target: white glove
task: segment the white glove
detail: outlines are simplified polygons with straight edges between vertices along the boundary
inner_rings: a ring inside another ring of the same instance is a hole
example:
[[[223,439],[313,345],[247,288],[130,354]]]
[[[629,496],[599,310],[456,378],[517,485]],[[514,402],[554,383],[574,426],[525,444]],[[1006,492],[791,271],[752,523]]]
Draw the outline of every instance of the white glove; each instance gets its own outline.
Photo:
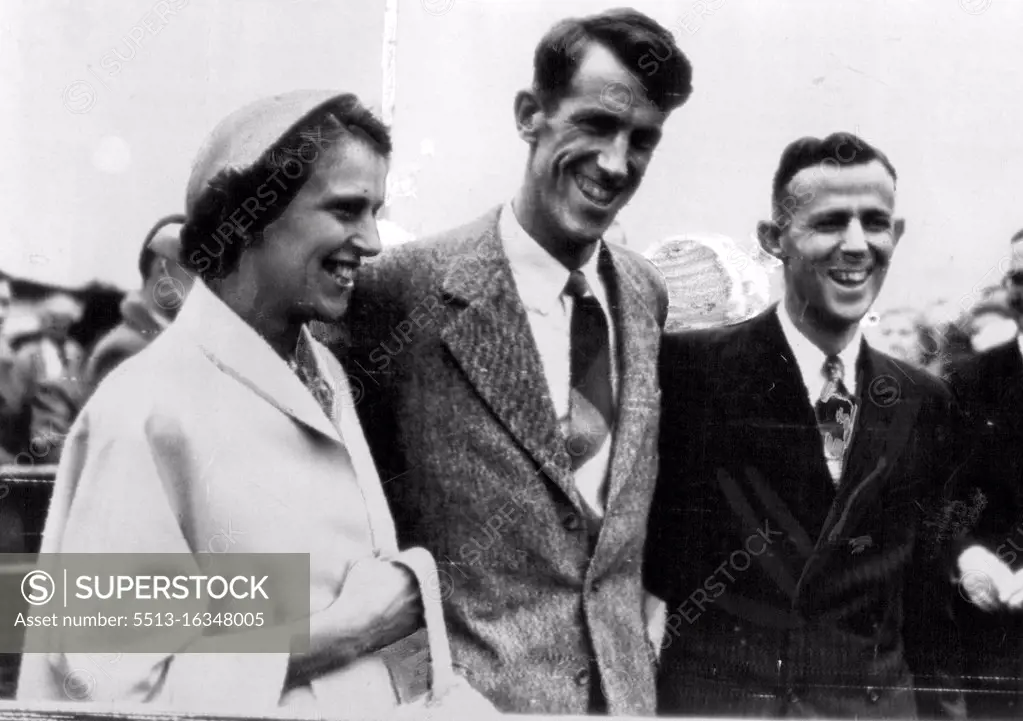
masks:
[[[973,545],[962,552],[958,558],[959,582],[963,593],[970,602],[985,611],[992,611],[1002,608],[1017,609],[1023,606],[1023,574],[1015,574],[1008,565],[997,556],[981,545]]]

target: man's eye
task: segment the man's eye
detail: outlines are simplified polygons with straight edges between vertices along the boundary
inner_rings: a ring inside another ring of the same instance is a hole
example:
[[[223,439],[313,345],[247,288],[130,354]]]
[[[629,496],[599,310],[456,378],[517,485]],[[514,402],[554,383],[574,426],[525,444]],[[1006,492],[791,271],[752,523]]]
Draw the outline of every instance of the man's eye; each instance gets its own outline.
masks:
[[[614,121],[607,118],[586,118],[579,121],[578,125],[583,129],[589,132],[602,135],[610,133],[614,131],[616,126]]]
[[[846,227],[846,223],[838,220],[826,220],[814,224],[814,228],[817,232],[826,233],[833,233],[842,231]]]
[[[361,208],[353,204],[347,204],[343,205],[335,206],[334,213],[340,218],[348,220],[356,218],[361,211]]]

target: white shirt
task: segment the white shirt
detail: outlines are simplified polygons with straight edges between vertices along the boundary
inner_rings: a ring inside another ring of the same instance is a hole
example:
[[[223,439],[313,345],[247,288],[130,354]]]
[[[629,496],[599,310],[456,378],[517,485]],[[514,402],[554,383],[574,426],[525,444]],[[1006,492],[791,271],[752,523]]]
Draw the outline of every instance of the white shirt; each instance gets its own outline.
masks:
[[[563,292],[571,271],[551,255],[521,227],[509,202],[502,208],[499,221],[499,232],[504,251],[508,259],[516,287],[525,309],[535,345],[540,355],[547,385],[559,421],[567,417],[569,412],[571,385],[570,374],[570,327],[573,299]],[[589,509],[600,518],[604,512],[602,493],[607,481],[611,446],[614,431],[613,427],[598,452],[575,471],[576,486]],[[609,331],[612,402],[617,405],[618,387],[616,330],[606,288],[598,270],[600,246],[580,269],[607,318]]]
[[[783,301],[776,309],[785,338],[790,348],[804,384],[811,407],[815,406],[823,393],[827,380],[824,371],[824,365],[827,355],[798,330]],[[837,354],[844,368],[843,383],[853,397],[857,395],[857,366],[861,349],[863,335],[858,325],[856,333],[843,350]],[[841,474],[842,462],[837,460],[828,460],[828,466],[833,478],[837,481]]]

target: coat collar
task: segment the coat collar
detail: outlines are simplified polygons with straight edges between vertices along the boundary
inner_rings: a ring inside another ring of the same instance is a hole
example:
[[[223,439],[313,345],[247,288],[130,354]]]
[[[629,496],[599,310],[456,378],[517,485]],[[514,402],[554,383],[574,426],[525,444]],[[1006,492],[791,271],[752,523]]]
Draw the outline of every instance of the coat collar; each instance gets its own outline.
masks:
[[[446,300],[456,310],[439,334],[482,399],[510,433],[579,509],[586,508],[576,489],[565,444],[546,382],[541,359],[532,338],[526,311],[517,292],[499,234],[499,208],[495,208],[465,229],[462,244],[453,255],[441,286]],[[643,420],[651,417],[652,405],[656,403],[656,352],[660,329],[624,258],[610,244],[603,244],[600,261],[611,282],[611,303],[618,332],[621,387],[618,419],[610,464],[607,512],[635,464],[640,434],[650,432]]]
[[[337,430],[300,379],[254,329],[246,323],[197,279],[171,329],[188,336],[211,362],[282,412],[329,438],[340,441]],[[306,327],[301,331],[312,348],[321,372],[334,388],[344,387],[334,372],[334,367],[326,362],[326,350],[312,338]]]

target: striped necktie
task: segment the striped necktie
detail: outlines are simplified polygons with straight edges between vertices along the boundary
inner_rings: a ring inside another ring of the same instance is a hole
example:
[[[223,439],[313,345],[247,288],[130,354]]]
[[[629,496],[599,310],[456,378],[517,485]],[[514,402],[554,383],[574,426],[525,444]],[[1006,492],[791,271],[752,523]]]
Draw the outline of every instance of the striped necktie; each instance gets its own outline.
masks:
[[[614,418],[611,377],[609,328],[607,318],[581,271],[577,270],[571,272],[564,292],[574,299],[570,325],[570,393],[569,414],[562,423],[573,471],[580,467],[597,453],[610,433]]]

